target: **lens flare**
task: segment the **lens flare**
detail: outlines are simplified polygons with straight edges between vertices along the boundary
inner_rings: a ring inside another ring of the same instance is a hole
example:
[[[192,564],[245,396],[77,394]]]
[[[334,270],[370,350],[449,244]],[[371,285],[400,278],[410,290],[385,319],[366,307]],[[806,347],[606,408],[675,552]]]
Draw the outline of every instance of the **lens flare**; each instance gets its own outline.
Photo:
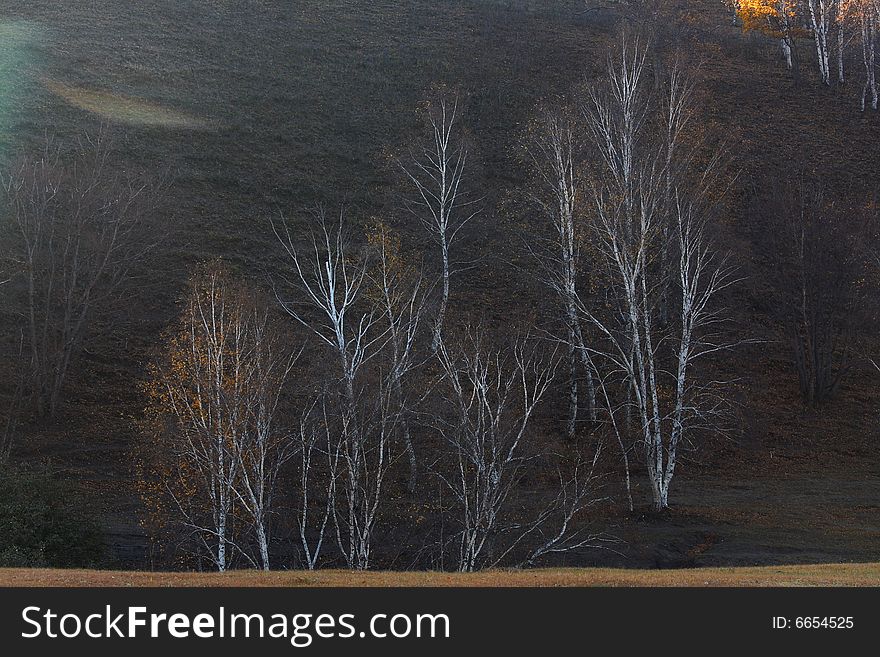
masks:
[[[110,92],[94,90],[68,85],[52,80],[42,80],[45,88],[69,104],[80,109],[94,114],[109,121],[149,127],[160,127],[176,129],[205,129],[211,127],[210,122],[164,106],[140,99]]]
[[[22,20],[0,20],[0,141],[6,145],[12,142],[16,125],[29,117],[34,78],[31,72],[39,67],[39,44],[43,38],[42,30],[36,24]]]

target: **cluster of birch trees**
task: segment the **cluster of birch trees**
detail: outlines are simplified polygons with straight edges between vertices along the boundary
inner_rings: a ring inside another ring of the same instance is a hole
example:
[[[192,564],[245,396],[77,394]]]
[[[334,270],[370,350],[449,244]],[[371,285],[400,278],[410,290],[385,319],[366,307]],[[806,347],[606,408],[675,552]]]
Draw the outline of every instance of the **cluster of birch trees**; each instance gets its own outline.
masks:
[[[680,452],[718,425],[724,405],[717,379],[701,372],[701,361],[730,346],[719,329],[723,317],[717,297],[735,281],[730,267],[712,246],[714,208],[723,191],[720,164],[694,128],[693,81],[680,63],[667,68],[660,93],[648,79],[648,47],[639,38],[625,37],[608,62],[606,79],[570,106],[549,108],[535,123],[526,143],[533,173],[529,262],[554,299],[547,322],[496,331],[456,310],[469,269],[463,244],[484,207],[472,190],[458,100],[442,97],[430,108],[426,141],[398,161],[407,190],[401,207],[432,246],[426,267],[407,254],[399,234],[376,220],[362,230],[341,213],[318,209],[303,223],[280,219],[271,226],[283,257],[266,296],[222,262],[211,262],[194,272],[182,310],[147,385],[151,421],[146,436],[155,449],[153,503],[176,519],[178,543],[205,564],[221,570],[242,565],[268,569],[294,551],[304,569],[330,564],[365,570],[389,552],[389,536],[418,535],[417,545],[396,546],[425,556],[421,563],[467,571],[502,565],[528,565],[548,556],[601,545],[602,535],[590,530],[587,510],[601,499],[596,468],[603,444],[612,445],[622,464],[621,488],[632,510],[631,462],[646,467],[653,509],[666,509]],[[565,449],[554,448],[538,418],[563,381],[567,408]],[[414,519],[400,513],[401,499],[425,505],[417,517],[433,512],[435,531],[398,526]],[[530,475],[545,482],[538,490],[525,484]]]
[[[605,425],[619,444],[628,492],[630,454],[634,449],[647,468],[655,510],[669,506],[669,491],[682,445],[703,428],[717,428],[724,405],[719,389],[702,381],[695,371],[702,359],[733,346],[719,331],[724,316],[716,297],[734,282],[733,270],[711,244],[711,227],[716,205],[731,181],[723,179],[720,159],[705,148],[694,128],[693,84],[682,64],[674,63],[666,73],[661,93],[653,94],[648,83],[647,49],[638,39],[624,39],[620,54],[609,61],[607,82],[593,89],[578,106],[565,112],[553,109],[538,128],[531,159],[545,189],[538,204],[554,231],[542,249],[533,249],[547,284],[557,297],[569,355],[569,433],[576,428],[580,379],[586,383],[588,420]],[[586,146],[577,136],[583,134],[590,136]]]
[[[317,212],[305,244],[282,222],[274,226],[290,267],[276,282],[275,299],[266,298],[220,262],[210,262],[193,275],[180,319],[169,337],[165,355],[155,363],[147,390],[150,400],[149,439],[155,449],[158,500],[164,498],[185,532],[177,538],[206,564],[221,570],[240,565],[269,569],[272,532],[282,513],[302,568],[332,563],[363,570],[373,565],[378,523],[401,487],[413,492],[434,476],[448,488],[450,534],[434,549],[454,556],[458,569],[467,571],[502,563],[515,555],[515,563],[530,562],[545,554],[587,545],[593,539],[571,521],[595,500],[593,465],[553,463],[560,474],[558,493],[539,505],[532,520],[512,519],[511,509],[520,475],[530,459],[546,457],[534,443],[533,414],[554,380],[556,357],[527,336],[508,346],[490,345],[476,330],[450,343],[436,313],[428,320],[428,290],[419,272],[402,264],[396,239],[384,225],[373,228],[359,254],[344,218]],[[431,462],[415,441],[434,431],[443,440],[442,463]],[[281,317],[305,328],[309,338],[301,346]],[[394,480],[397,463],[407,463],[405,485]],[[313,356],[319,360],[311,369],[300,363]]]
[[[880,3],[875,0],[733,0],[733,7],[747,31],[756,30],[778,39],[787,65],[797,76],[799,64],[798,40],[810,39],[814,47],[819,79],[823,85],[844,84],[849,74],[847,70],[851,60],[858,61],[857,67],[862,69],[861,107],[863,112],[868,104],[874,110],[878,110],[878,93],[876,81],[876,56],[877,26],[880,19]]]

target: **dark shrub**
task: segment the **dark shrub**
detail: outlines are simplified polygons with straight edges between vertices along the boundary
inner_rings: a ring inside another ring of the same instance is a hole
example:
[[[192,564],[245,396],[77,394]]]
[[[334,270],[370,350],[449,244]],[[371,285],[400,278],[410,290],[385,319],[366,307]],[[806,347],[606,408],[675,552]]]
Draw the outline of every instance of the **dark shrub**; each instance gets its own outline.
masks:
[[[57,480],[47,474],[4,467],[0,469],[0,567],[88,567],[97,565],[103,560],[104,548],[100,527],[92,515],[94,508],[71,484]]]

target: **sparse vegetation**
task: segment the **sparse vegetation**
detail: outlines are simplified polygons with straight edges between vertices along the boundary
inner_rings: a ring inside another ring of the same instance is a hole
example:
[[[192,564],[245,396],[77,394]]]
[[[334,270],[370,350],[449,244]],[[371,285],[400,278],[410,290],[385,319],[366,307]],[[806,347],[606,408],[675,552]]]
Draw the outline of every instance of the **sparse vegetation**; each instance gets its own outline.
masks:
[[[94,504],[72,484],[39,471],[28,471],[3,467],[0,471],[0,567],[63,568],[100,566],[106,562],[105,546]]]

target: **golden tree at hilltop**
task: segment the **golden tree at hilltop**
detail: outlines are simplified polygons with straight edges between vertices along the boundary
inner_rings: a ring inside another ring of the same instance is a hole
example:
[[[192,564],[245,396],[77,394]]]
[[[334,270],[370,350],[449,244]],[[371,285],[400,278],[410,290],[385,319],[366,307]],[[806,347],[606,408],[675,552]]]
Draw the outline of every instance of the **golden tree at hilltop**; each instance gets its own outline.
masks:
[[[779,36],[780,4],[779,0],[736,0],[735,5],[736,13],[742,22],[743,31],[758,31],[773,36]]]

